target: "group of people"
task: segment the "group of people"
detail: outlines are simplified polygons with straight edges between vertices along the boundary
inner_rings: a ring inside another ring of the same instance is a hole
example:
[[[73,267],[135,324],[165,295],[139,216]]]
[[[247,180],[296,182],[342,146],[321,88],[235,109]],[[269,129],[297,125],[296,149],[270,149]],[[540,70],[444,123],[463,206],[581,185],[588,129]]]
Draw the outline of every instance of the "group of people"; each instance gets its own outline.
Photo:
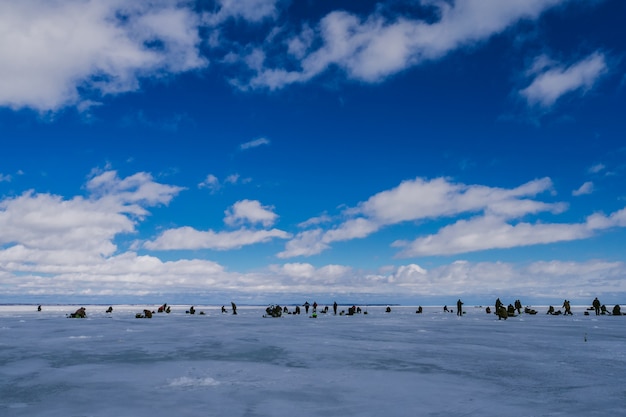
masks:
[[[595,311],[595,315],[618,315],[616,316],[622,315],[621,308],[619,304],[617,304],[613,307],[612,312],[609,312],[606,306],[600,303],[599,299],[596,297],[593,301],[591,307],[586,310],[591,310]],[[588,311],[586,311],[585,314],[588,315]]]
[[[498,319],[505,319],[521,314],[523,309],[524,313],[532,315],[537,314],[537,311],[528,307],[523,308],[520,300],[515,300],[514,304],[509,304],[506,307],[498,297],[495,302],[495,309],[494,314],[498,315]],[[621,308],[619,304],[615,305],[611,312],[596,297],[593,301],[591,307],[587,308],[584,314],[589,316],[589,311],[594,311],[596,315],[611,315],[618,316],[626,314],[621,312]],[[287,306],[276,305],[267,306],[265,317],[280,317],[285,314],[292,314],[297,315],[301,313],[300,306],[296,305],[293,311],[289,311]],[[551,305],[549,306],[546,314],[553,315],[572,315],[570,300],[565,299],[562,306],[564,311],[557,310]],[[335,301],[332,306],[334,315],[351,315],[362,313],[361,308],[354,305],[348,308],[348,311],[342,310],[338,313],[338,305]],[[307,315],[312,307],[312,313],[311,317],[317,317],[318,309],[318,305],[315,301],[311,305],[307,300],[303,305]],[[86,307],[81,307],[73,313],[67,315],[68,318],[87,318]],[[136,318],[151,318],[155,312],[145,308],[142,313],[136,313]],[[166,304],[159,306],[156,312],[161,313],[171,313],[171,307]],[[458,298],[456,312],[457,316],[463,316],[464,312],[462,307],[464,303]],[[231,301],[231,307],[233,316],[237,314],[237,307],[235,303]],[[192,315],[196,313],[195,307],[193,305],[185,312]],[[330,309],[326,305],[319,313],[327,313]],[[221,306],[221,313],[229,313],[225,306]],[[444,312],[454,312],[446,306],[442,307]],[[415,313],[423,313],[423,308],[420,305]],[[109,306],[105,313],[112,313],[113,307]],[[486,313],[491,314],[491,306],[486,307]],[[385,310],[387,313],[391,313],[391,307],[387,306]],[[42,306],[38,305],[37,310],[42,312]],[[199,315],[204,315],[204,311],[200,311]]]

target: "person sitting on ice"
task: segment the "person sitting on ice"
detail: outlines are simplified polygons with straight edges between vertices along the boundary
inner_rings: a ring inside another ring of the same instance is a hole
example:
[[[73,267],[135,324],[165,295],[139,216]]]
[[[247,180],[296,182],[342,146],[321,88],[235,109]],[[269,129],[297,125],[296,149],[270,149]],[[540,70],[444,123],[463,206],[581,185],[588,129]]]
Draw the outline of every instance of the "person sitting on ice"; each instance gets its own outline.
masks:
[[[221,311],[224,315],[224,313],[227,313],[227,311],[224,305],[221,307]]]
[[[391,311],[391,307],[389,306],[387,306],[385,311],[387,312],[385,313],[390,313]]]
[[[106,311],[106,313],[112,313],[113,309],[112,305],[111,307],[110,305]]]
[[[532,315],[537,314],[537,311],[528,307],[525,307],[524,311],[526,314],[530,314]]]
[[[605,315],[609,313],[608,312],[606,305],[602,305],[600,308],[601,311],[601,315]]]
[[[193,315],[194,313],[195,315],[195,310],[194,306],[191,306],[189,310],[187,311],[188,313]]]
[[[447,306],[448,305],[444,305],[443,310],[445,312],[449,312],[449,310]]]
[[[418,306],[418,308],[416,312],[417,314],[421,314],[423,311],[423,310],[422,306]]]
[[[546,314],[550,314],[551,315],[555,314],[554,306],[550,305]]]
[[[621,309],[620,305],[615,305],[612,312],[612,315],[622,315],[621,310]]]
[[[504,319],[505,321],[508,317],[509,316],[507,308],[502,305],[500,305],[498,310],[496,313],[498,316],[499,320]]]
[[[491,309],[488,305],[485,310],[487,314],[490,314],[491,313]]]
[[[73,313],[69,315],[71,316],[68,317],[75,318],[86,318],[86,311],[85,307],[82,307],[78,309]]]

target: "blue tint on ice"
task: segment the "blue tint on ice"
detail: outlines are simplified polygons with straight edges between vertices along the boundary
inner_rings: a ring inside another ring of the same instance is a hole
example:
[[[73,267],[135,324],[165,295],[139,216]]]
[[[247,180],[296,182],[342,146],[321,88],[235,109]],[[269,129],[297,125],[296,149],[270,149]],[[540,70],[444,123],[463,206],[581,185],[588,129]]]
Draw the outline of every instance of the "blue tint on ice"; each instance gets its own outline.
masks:
[[[440,308],[425,308],[423,314],[415,314],[415,307],[396,307],[387,315],[382,307],[369,307],[368,315],[338,316],[320,314],[316,320],[304,315],[262,319],[264,307],[239,307],[239,315],[221,314],[218,307],[196,306],[196,311],[205,311],[207,315],[185,315],[186,306],[173,306],[172,314],[155,314],[152,319],[135,319],[144,306],[115,306],[113,314],[104,314],[106,306],[87,306],[87,319],[66,319],[65,314],[73,312],[76,306],[44,306],[41,313],[33,306],[0,306],[0,416],[68,416],[230,416],[442,416],[507,415],[524,416],[622,416],[626,407],[626,317],[583,315],[583,308],[574,309],[574,316],[547,316],[542,308],[537,316],[523,315],[502,321],[478,308],[469,308],[464,317],[442,312]]]

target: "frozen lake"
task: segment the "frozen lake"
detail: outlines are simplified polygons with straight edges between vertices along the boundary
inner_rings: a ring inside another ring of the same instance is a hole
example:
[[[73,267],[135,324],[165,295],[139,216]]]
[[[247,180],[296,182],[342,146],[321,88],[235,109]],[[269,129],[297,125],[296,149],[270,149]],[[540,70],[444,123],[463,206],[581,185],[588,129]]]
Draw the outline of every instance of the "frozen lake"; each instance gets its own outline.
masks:
[[[391,313],[384,313],[384,307],[367,307],[368,314],[349,316],[321,314],[315,320],[306,315],[263,318],[264,307],[240,307],[237,315],[221,314],[218,306],[196,306],[196,315],[184,314],[190,306],[172,306],[172,314],[155,314],[151,320],[134,318],[145,306],[114,306],[113,314],[105,314],[106,306],[87,306],[87,319],[66,319],[79,306],[44,306],[40,313],[35,306],[0,306],[0,416],[110,416],[357,416],[472,416],[477,415],[554,416],[623,416],[626,409],[626,317],[583,315],[583,307],[573,307],[574,316],[547,316],[545,307],[535,307],[540,313],[501,320],[479,308],[467,307],[464,317],[442,312],[440,307],[426,307],[423,314],[415,314],[416,307],[392,307]]]

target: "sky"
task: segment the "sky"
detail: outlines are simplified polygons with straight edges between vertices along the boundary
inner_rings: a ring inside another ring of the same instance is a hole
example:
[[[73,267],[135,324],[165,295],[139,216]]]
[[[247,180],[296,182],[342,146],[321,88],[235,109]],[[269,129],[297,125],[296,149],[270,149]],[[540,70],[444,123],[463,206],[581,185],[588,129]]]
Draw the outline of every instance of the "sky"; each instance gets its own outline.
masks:
[[[622,29],[626,6],[622,0],[390,0],[386,1],[176,0],[10,0],[0,3],[0,302],[196,302],[284,303],[308,300],[407,304],[450,303],[461,297],[468,303],[490,303],[499,296],[535,301],[568,299],[585,303],[602,294],[607,303],[619,303],[626,295],[624,242],[626,238],[626,116],[626,33]]]

